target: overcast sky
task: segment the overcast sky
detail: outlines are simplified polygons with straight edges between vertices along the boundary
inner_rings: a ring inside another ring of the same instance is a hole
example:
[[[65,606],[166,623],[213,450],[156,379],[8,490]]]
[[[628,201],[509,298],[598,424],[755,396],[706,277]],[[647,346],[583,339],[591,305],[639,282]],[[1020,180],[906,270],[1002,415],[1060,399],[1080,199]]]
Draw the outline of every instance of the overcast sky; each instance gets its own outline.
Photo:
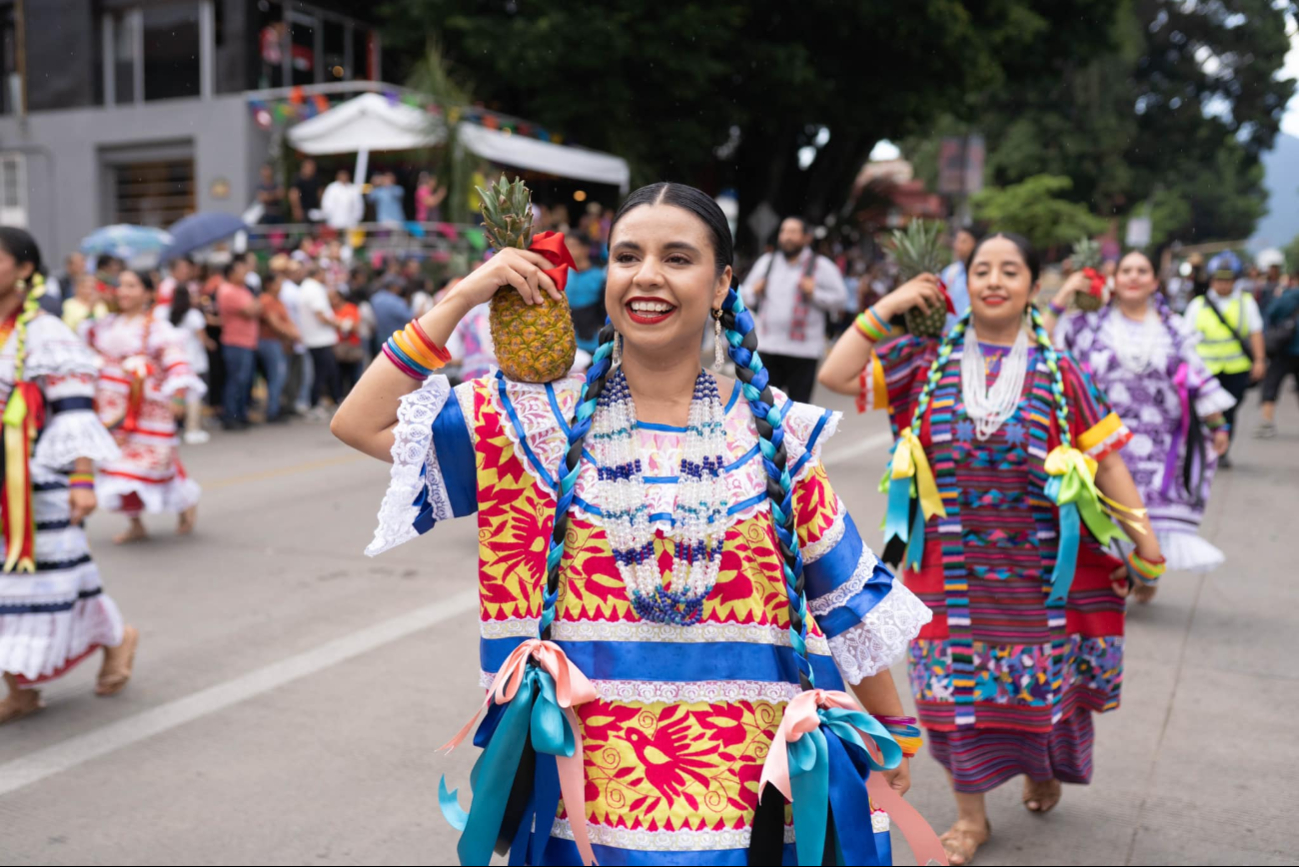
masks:
[[[1299,136],[1299,92],[1291,100],[1282,121],[1282,130],[1291,136]],[[1286,59],[1284,74],[1291,78],[1299,78],[1299,30],[1291,29],[1291,48]]]

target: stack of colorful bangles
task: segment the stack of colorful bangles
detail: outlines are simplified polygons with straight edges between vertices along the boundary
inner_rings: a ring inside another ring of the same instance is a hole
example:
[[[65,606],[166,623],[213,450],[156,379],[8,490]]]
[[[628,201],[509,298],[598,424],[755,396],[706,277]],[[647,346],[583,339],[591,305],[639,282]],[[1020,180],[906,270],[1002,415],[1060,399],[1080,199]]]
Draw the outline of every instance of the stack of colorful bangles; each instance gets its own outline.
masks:
[[[878,716],[874,717],[890,733],[901,748],[904,756],[909,759],[917,754],[922,743],[921,731],[915,718],[907,717]]]
[[[1052,314],[1053,315],[1058,318],[1062,316],[1066,313],[1067,309],[1065,305],[1058,304],[1053,298],[1048,304],[1049,309]]]
[[[878,343],[888,339],[891,333],[891,329],[885,321],[875,312],[875,308],[871,307],[857,316],[854,324],[856,328],[865,338],[873,343]]]
[[[402,372],[408,376],[421,382],[450,361],[450,355],[445,348],[439,346],[428,336],[417,320],[412,319],[403,330],[395,331],[382,348],[383,354]]]
[[[1127,557],[1130,573],[1135,581],[1144,586],[1155,586],[1166,569],[1166,561],[1163,557],[1157,561],[1149,561],[1139,555],[1135,549]]]
[[[1207,419],[1205,422],[1206,427],[1212,432],[1216,433],[1220,430],[1230,431],[1231,427],[1224,417],[1219,417],[1215,419]]]
[[[69,487],[72,489],[93,489],[95,485],[94,475],[90,473],[74,473],[69,474]]]

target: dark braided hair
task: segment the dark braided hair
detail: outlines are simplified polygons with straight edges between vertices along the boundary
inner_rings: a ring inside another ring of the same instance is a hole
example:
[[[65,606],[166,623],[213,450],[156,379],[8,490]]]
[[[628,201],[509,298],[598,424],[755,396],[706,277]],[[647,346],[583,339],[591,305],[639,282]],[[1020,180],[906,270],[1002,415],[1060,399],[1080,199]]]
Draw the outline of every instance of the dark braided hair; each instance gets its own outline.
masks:
[[[758,353],[754,322],[733,284],[724,300],[721,319],[743,393],[754,415],[767,482],[767,493],[781,553],[789,603],[791,641],[796,653],[800,684],[805,690],[814,686],[813,672],[806,653],[807,615],[802,554],[799,549],[792,498],[793,485],[785,448],[782,409],[776,406],[768,375]],[[565,461],[559,477],[555,522],[547,558],[547,578],[540,626],[541,638],[548,638],[559,594],[561,561],[584,439],[591,427],[591,420],[610,371],[615,329],[607,323],[599,334],[599,344],[576,405]],[[690,212],[706,225],[713,241],[715,272],[720,277],[733,262],[733,243],[726,217],[713,199],[696,188],[676,183],[658,183],[638,189],[629,196],[612,220],[611,230],[630,210],[643,205],[671,205]]]

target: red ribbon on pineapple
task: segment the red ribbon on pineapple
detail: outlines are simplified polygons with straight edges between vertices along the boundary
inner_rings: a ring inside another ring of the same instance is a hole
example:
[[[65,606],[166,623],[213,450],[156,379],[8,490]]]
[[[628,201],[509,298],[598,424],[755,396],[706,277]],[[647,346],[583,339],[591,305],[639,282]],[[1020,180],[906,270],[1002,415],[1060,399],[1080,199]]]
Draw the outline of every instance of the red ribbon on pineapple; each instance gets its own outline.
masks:
[[[565,291],[568,271],[576,266],[566,246],[563,233],[550,231],[545,231],[534,236],[528,249],[543,256],[555,267],[543,269],[543,273],[550,277],[560,292]]]
[[[947,289],[945,282],[939,277],[937,281],[941,291],[942,291],[947,312],[952,315],[956,315],[956,311]]]
[[[1104,288],[1107,282],[1106,277],[1094,268],[1090,267],[1084,267],[1083,274],[1089,279],[1089,284],[1086,290],[1088,294],[1098,299],[1103,299]]]
[[[15,384],[3,411],[4,478],[3,489],[0,493],[0,516],[5,532],[6,554],[3,568],[5,572],[35,572],[35,557],[34,546],[35,526],[29,460],[37,433],[44,423],[45,404],[41,391],[35,383],[20,381]]]

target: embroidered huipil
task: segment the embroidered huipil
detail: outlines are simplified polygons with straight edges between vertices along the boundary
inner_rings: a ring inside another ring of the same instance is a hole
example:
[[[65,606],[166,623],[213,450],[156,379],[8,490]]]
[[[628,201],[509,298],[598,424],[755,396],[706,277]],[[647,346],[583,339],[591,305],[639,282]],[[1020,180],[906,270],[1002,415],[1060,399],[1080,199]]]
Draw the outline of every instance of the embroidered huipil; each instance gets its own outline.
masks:
[[[1236,401],[1208,370],[1195,348],[1201,336],[1174,313],[1153,309],[1147,315],[1160,318],[1160,327],[1149,332],[1110,306],[1096,313],[1075,312],[1058,323],[1055,342],[1085,363],[1095,381],[1134,436],[1122,454],[1138,488],[1170,570],[1206,571],[1224,563],[1222,551],[1198,535],[1217,465],[1217,457],[1211,447],[1211,435],[1202,427],[1204,418],[1230,409]],[[1116,346],[1150,341],[1148,367],[1139,371],[1129,370]],[[1191,422],[1201,429],[1202,454],[1187,453]],[[1190,475],[1184,473],[1188,459],[1192,463]]]
[[[1061,441],[1052,401],[1052,379],[1040,351],[1031,347],[1023,394],[1015,413],[985,442],[978,441],[964,407],[961,389],[962,345],[955,345],[917,432],[935,475],[948,517],[934,516],[927,524],[922,569],[905,573],[905,582],[936,615],[910,647],[910,680],[922,724],[936,732],[979,728],[1044,733],[1078,709],[1101,712],[1118,707],[1122,675],[1123,600],[1112,591],[1108,577],[1120,562],[1104,552],[1088,531],[1083,533],[1075,578],[1064,609],[1046,606],[1057,551],[1058,511],[1045,494],[1045,456]],[[894,433],[908,424],[940,343],[908,336],[879,347],[862,377],[861,407],[887,408]],[[1073,444],[1098,461],[1124,445],[1132,436],[1074,361],[1062,353],[1060,361]],[[987,381],[995,382],[998,358],[1007,348],[983,346],[985,357],[993,360]]]
[[[669,627],[637,618],[602,529],[596,469],[588,452],[579,474],[552,637],[593,682],[599,699],[580,706],[587,795],[582,813],[600,862],[631,864],[698,863],[745,864],[762,763],[786,701],[798,692],[797,672],[787,632],[787,604],[754,423],[736,390],[726,409],[728,521],[718,581],[706,600],[701,624]],[[439,520],[476,513],[479,527],[480,653],[483,686],[520,641],[535,637],[555,505],[555,473],[567,448],[567,429],[581,381],[575,378],[544,386],[513,384],[498,375],[449,387],[444,377],[433,377],[401,403],[393,453],[392,481],[381,508],[379,530],[367,553],[376,554],[428,530]],[[808,647],[819,687],[837,690],[882,670],[900,658],[930,612],[877,562],[827,481],[818,453],[839,422],[838,414],[795,404],[786,415],[788,451],[812,617]],[[661,565],[671,564],[669,531],[684,428],[642,424],[637,430]],[[570,825],[574,813],[563,805],[544,858],[547,863],[579,863]],[[887,843],[887,816],[875,813],[876,829]],[[787,820],[786,855],[792,857],[792,824]]]
[[[122,456],[101,466],[96,482],[96,493],[105,509],[156,512],[181,512],[197,503],[201,492],[198,483],[187,477],[178,456],[177,423],[170,401],[178,392],[191,391],[201,395],[207,391],[203,381],[190,369],[184,335],[168,322],[154,320],[148,315],[128,317],[117,314],[82,327],[87,343],[101,358],[95,405],[103,422],[111,427]],[[126,368],[138,364],[149,365],[137,414],[128,413],[133,377]],[[134,493],[139,503],[129,498]]]

